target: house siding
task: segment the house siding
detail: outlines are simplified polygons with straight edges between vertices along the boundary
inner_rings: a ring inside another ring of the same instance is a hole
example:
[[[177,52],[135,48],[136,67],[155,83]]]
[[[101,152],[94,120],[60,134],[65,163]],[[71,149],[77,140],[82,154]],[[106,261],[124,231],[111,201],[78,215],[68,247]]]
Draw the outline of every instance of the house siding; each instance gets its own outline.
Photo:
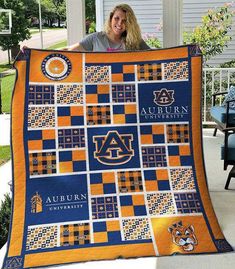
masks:
[[[140,25],[142,33],[156,33],[161,43],[163,40],[163,35],[162,31],[157,31],[157,25],[161,23],[163,15],[162,6],[162,0],[125,0],[125,3],[130,5],[133,9],[136,15],[138,21]],[[201,17],[206,14],[208,10],[212,8],[221,6],[228,2],[228,0],[215,0],[211,1],[197,0],[183,0],[183,31],[192,31],[193,28],[201,23]],[[212,65],[217,66],[221,63],[229,61],[235,58],[235,18],[233,18],[233,25],[230,34],[232,36],[232,40],[229,44],[228,48],[225,48],[224,52],[220,55],[207,62]],[[101,1],[97,1],[103,9],[104,18],[101,24],[105,21],[109,14],[110,10],[112,10],[114,6],[122,2],[123,1],[107,0],[103,0]]]

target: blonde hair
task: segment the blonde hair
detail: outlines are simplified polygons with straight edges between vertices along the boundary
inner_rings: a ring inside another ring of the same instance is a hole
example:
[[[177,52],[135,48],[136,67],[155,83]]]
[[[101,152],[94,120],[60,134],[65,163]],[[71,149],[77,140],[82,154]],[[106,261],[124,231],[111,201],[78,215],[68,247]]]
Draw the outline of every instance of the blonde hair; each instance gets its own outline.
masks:
[[[105,31],[107,34],[110,33],[111,29],[111,21],[113,17],[115,12],[118,10],[122,10],[126,15],[126,30],[123,34],[123,38],[127,50],[137,50],[140,48],[140,44],[142,40],[140,28],[133,10],[129,5],[125,4],[121,4],[116,6],[115,6],[113,10],[110,13],[105,25]]]

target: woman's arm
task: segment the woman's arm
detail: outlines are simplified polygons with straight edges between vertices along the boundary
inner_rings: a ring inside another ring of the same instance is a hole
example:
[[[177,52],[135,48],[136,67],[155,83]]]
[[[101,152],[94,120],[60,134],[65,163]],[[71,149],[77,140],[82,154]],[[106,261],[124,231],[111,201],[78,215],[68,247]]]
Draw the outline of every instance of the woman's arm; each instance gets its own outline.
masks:
[[[82,45],[79,44],[81,43],[76,43],[72,45],[65,48],[64,49],[64,50],[73,51],[85,51],[85,50]]]

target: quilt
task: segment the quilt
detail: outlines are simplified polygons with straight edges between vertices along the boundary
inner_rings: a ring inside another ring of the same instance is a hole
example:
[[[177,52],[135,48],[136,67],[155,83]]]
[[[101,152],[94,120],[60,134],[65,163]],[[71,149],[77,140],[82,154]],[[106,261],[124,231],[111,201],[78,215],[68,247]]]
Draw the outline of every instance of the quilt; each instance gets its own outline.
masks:
[[[208,191],[203,159],[201,113],[202,56],[197,46],[190,45],[166,49],[133,52],[89,53],[29,49],[19,55],[14,64],[17,74],[12,102],[12,121],[13,193],[13,208],[9,240],[3,269],[29,268],[94,260],[183,254],[216,253],[232,251],[231,247],[222,234],[212,206]]]

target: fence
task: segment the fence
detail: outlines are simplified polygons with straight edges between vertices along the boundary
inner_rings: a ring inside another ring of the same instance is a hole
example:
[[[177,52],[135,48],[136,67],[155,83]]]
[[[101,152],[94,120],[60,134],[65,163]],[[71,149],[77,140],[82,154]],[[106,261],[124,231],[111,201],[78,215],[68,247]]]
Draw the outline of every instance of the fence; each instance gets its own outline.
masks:
[[[205,125],[212,124],[215,123],[211,121],[210,114],[209,112],[212,105],[212,94],[214,93],[228,91],[231,85],[235,85],[235,68],[203,68],[203,82],[202,86],[203,92],[202,97],[203,95],[203,109],[202,107],[203,123]],[[220,105],[222,102],[222,97],[221,98],[220,96],[218,101]]]

